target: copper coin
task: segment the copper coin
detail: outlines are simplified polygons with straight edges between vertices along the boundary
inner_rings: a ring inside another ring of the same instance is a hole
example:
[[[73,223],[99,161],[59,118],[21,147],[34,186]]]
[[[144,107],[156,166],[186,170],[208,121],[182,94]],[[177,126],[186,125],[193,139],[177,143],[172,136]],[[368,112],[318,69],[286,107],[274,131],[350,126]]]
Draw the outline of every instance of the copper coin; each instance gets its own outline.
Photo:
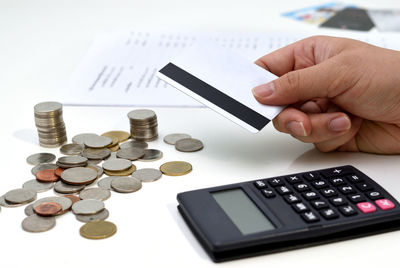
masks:
[[[36,173],[36,179],[41,182],[55,182],[59,180],[59,177],[55,175],[55,169],[44,169],[46,170],[42,170]]]
[[[81,200],[79,196],[73,195],[65,195],[63,196],[71,200],[72,201],[72,205],[77,202]]]
[[[52,216],[56,215],[62,210],[62,206],[59,204],[55,202],[44,202],[34,208],[35,213],[41,216]]]
[[[61,177],[61,173],[65,170],[64,169],[59,167],[55,169],[54,173],[57,177]]]

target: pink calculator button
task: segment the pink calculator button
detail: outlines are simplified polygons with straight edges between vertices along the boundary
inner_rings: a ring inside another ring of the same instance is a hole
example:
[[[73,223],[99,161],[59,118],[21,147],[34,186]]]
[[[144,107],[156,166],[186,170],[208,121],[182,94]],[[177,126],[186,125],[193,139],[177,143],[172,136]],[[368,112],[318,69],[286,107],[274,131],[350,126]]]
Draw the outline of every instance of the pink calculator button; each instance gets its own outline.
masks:
[[[380,200],[376,200],[375,202],[378,207],[383,210],[389,210],[394,208],[395,206],[390,200],[386,199],[378,199]]]
[[[368,202],[360,202],[362,203],[358,203],[357,206],[360,211],[366,214],[367,213],[371,213],[376,211],[376,207],[372,204]]]

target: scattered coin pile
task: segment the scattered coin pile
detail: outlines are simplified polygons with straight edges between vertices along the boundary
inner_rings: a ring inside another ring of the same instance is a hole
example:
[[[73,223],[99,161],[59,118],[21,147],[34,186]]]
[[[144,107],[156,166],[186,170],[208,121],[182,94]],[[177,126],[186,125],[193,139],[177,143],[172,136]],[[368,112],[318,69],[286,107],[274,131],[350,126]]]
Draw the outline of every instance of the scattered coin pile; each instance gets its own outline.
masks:
[[[35,124],[37,128],[39,140],[39,144],[44,147],[59,147],[67,141],[67,137],[65,124],[63,120],[62,104],[57,102],[43,102],[34,106],[34,112]]]
[[[127,116],[128,116],[130,123],[130,131],[132,139],[140,141],[151,141],[157,139],[158,135],[158,126],[157,117],[154,111],[146,109],[140,109],[134,110],[129,112]]]

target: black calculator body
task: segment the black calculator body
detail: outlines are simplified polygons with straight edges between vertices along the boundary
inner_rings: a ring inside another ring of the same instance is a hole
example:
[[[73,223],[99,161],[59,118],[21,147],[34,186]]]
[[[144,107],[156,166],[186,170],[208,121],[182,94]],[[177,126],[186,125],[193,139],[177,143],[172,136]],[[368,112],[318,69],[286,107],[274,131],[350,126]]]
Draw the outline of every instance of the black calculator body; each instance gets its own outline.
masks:
[[[179,203],[178,208],[189,227],[213,261],[218,262],[320,244],[400,229],[400,205],[388,192],[370,178],[352,166],[341,166],[332,168],[269,178],[210,188],[196,190],[178,194],[177,198]]]

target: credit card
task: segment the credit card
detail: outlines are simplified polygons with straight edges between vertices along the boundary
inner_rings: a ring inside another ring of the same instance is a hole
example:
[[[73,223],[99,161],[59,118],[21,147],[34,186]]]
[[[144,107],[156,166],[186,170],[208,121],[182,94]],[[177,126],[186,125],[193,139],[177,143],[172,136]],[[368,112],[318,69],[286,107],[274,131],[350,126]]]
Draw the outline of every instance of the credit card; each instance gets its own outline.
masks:
[[[277,78],[275,75],[260,67],[249,60],[234,52],[215,43],[208,43],[202,42],[187,48],[180,54],[158,71],[157,76],[164,81],[200,102],[239,125],[253,133],[257,133],[275,117],[283,108],[282,106],[272,106],[264,105],[256,101],[252,93],[252,88],[259,85],[267,83]]]

